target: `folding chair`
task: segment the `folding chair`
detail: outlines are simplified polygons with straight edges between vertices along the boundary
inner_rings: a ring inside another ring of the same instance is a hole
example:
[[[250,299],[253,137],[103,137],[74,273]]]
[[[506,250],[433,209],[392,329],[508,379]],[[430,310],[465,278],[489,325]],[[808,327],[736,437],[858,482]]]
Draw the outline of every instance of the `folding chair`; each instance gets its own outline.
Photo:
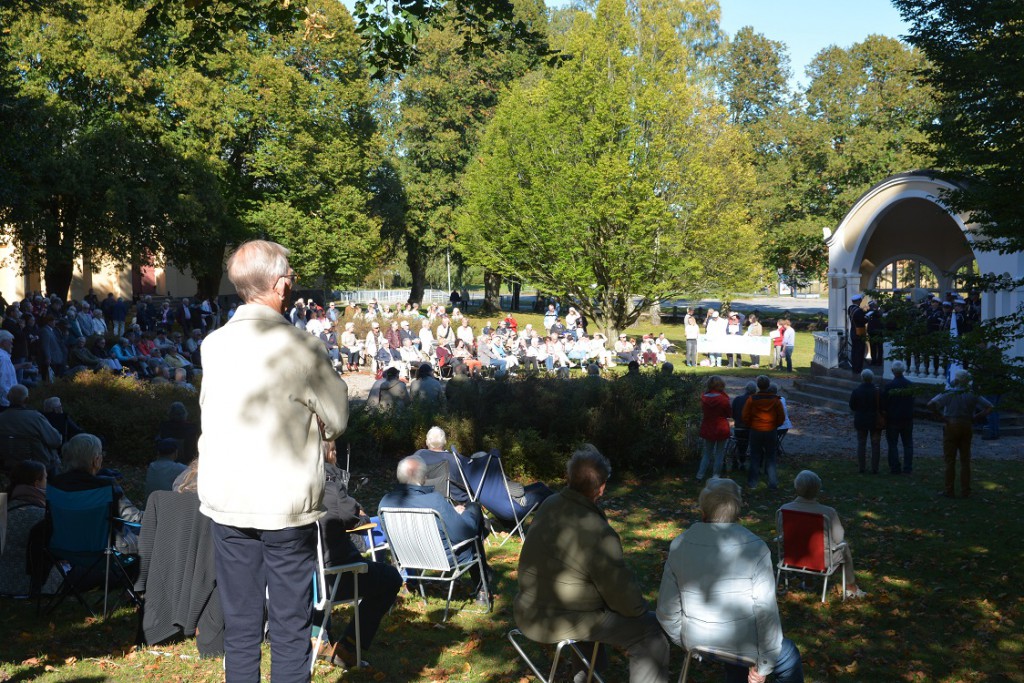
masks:
[[[777,583],[783,572],[792,572],[824,577],[824,583],[821,602],[826,602],[828,579],[842,566],[843,562],[834,560],[835,551],[846,547],[845,541],[834,545],[831,536],[831,529],[827,518],[823,514],[784,509],[779,509],[777,516],[782,533],[775,538],[778,548]],[[846,596],[845,572],[841,572],[843,601]]]
[[[309,672],[314,672],[317,657],[327,629],[333,607],[337,605],[352,605],[354,609],[356,660],[356,668],[361,664],[361,637],[359,617],[359,589],[358,574],[366,574],[368,566],[365,562],[352,563],[327,567],[324,560],[321,531],[318,524],[317,544],[318,552],[318,566],[313,576],[313,601],[315,610],[322,610],[323,616],[313,650]],[[353,574],[353,596],[348,599],[337,599],[336,595],[341,581],[345,574]],[[329,582],[329,577],[334,577]]]
[[[566,639],[556,643],[554,656],[549,675],[546,677],[529,657],[516,639],[517,636],[523,637],[522,631],[516,628],[509,631],[507,637],[510,642],[521,658],[530,668],[542,683],[554,683],[562,650],[567,646],[576,654],[583,663],[587,671],[587,683],[595,680],[599,683],[603,683],[603,679],[595,672],[596,660],[600,643],[595,642],[592,654],[589,660],[579,648],[576,641],[572,639]]]
[[[459,456],[462,475],[468,486],[473,487],[469,494],[472,500],[478,502],[494,516],[502,520],[511,520],[514,524],[508,535],[500,544],[501,546],[517,533],[525,540],[524,523],[539,505],[539,501],[531,502],[529,494],[539,491],[542,485],[534,484],[524,488],[523,504],[514,499],[508,485],[508,480],[504,472],[500,452],[495,449],[487,453],[480,452],[467,459],[463,456]]]
[[[434,451],[427,449],[421,449],[413,453],[423,459],[427,466],[426,484],[434,487],[437,491],[456,504],[471,502],[475,500],[458,458],[453,452],[445,451]],[[461,481],[461,485],[452,486],[452,472],[457,473],[456,483]]]
[[[745,659],[734,654],[721,651],[714,648],[696,646],[687,650],[684,665],[678,683],[685,683],[687,679],[691,663],[694,660],[700,661],[707,659],[725,664],[730,664],[747,668],[753,666],[756,662],[752,660]]]
[[[83,491],[67,492],[51,486],[47,490],[47,513],[52,531],[46,550],[47,555],[62,577],[62,584],[45,612],[50,613],[71,593],[95,617],[96,613],[81,594],[92,587],[90,583],[101,563],[105,563],[103,575],[103,617],[107,617],[111,573],[137,606],[140,602],[124,565],[133,562],[134,558],[126,558],[114,549],[115,536],[114,495],[112,487],[107,486]]]
[[[475,538],[467,539],[456,544],[452,543],[441,515],[435,510],[423,508],[381,508],[380,513],[382,527],[389,544],[394,565],[402,572],[438,571],[441,576],[416,575],[425,602],[424,581],[448,582],[448,594],[442,622],[447,620],[455,581],[475,566],[479,569],[483,589],[490,604],[490,594],[481,550]],[[473,552],[472,558],[464,561],[458,561],[459,550],[471,545]]]
[[[787,429],[785,430],[777,430],[777,435],[776,454],[777,458],[787,457],[787,454],[783,445],[783,443],[787,435],[789,430]]]

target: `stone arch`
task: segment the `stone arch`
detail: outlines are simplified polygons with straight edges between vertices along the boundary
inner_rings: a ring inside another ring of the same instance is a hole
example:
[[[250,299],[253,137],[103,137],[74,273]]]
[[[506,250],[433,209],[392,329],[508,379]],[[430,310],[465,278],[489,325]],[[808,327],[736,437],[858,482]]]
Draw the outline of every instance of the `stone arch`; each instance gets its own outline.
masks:
[[[974,245],[974,226],[967,216],[949,211],[941,199],[945,192],[958,189],[958,185],[926,171],[915,171],[896,175],[883,180],[861,195],[833,232],[825,230],[829,253],[829,323],[826,338],[816,338],[815,362],[828,368],[836,366],[835,338],[846,333],[846,308],[850,296],[864,291],[885,265],[897,258],[912,259],[929,265],[939,278],[939,289],[951,289],[958,269],[975,261],[981,274],[1024,273],[1024,254],[1000,254],[978,250]],[[982,319],[1009,314],[1024,300],[1024,291],[995,293],[982,299]]]

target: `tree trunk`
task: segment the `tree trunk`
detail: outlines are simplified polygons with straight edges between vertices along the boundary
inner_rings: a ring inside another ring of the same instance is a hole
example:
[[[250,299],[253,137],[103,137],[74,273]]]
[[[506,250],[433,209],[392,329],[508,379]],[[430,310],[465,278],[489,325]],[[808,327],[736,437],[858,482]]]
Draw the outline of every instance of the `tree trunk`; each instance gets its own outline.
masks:
[[[484,315],[491,315],[500,312],[500,289],[502,281],[501,275],[488,270],[484,274],[484,279],[485,291],[480,313]]]
[[[656,302],[651,306],[650,311],[650,317],[652,325],[657,326],[661,324],[661,306],[660,302]]]
[[[520,279],[514,279],[512,283],[511,310],[517,312],[520,310],[520,302],[521,288],[522,284]]]
[[[46,290],[48,294],[56,294],[63,300],[68,300],[74,272],[74,229],[67,229],[64,236],[58,226],[62,217],[55,201],[51,209],[51,223],[46,232],[44,275]]]
[[[421,304],[424,295],[425,287],[426,255],[419,244],[410,239],[406,241],[407,252],[406,261],[411,274],[411,281],[410,294],[408,299],[408,303],[417,304]]]
[[[196,281],[196,290],[195,295],[201,299],[205,297],[215,298],[219,293],[221,279],[224,273],[225,261],[225,254],[227,247],[226,241],[221,240],[216,244],[210,246],[209,250],[204,253],[201,260],[196,266],[196,271],[192,273]]]

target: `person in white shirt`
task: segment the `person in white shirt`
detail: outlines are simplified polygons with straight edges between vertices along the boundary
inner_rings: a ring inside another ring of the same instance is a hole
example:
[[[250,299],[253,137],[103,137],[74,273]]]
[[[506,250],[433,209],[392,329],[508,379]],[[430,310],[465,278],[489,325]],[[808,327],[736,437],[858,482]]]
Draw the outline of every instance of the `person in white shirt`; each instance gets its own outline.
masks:
[[[475,341],[475,336],[467,318],[462,318],[459,326],[457,329],[456,335],[457,339],[462,340],[467,346],[472,347]]]
[[[684,324],[686,343],[686,366],[693,367],[697,365],[697,341],[700,331],[698,323],[694,313],[694,308],[687,308],[687,313],[684,319]]]
[[[786,364],[786,372],[793,372],[792,358],[795,347],[795,332],[789,319],[783,319],[780,323],[784,326],[782,332],[782,354]]]
[[[725,336],[726,332],[727,323],[725,319],[721,318],[717,310],[711,310],[706,327],[706,335],[712,339]],[[710,365],[718,367],[722,366],[722,354],[718,353],[708,353]]]

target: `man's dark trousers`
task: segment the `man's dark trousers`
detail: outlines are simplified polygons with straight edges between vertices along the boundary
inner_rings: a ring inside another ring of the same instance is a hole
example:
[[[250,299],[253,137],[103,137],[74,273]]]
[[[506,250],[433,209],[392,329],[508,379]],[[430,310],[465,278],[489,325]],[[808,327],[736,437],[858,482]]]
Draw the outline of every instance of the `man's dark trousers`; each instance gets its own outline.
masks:
[[[211,521],[218,587],[225,620],[225,666],[227,683],[257,683],[260,679],[260,652],[265,601],[267,606],[271,647],[271,683],[294,683],[310,681],[312,601],[312,579],[316,566],[316,540],[317,528],[315,524],[277,530],[246,529],[221,525]]]

